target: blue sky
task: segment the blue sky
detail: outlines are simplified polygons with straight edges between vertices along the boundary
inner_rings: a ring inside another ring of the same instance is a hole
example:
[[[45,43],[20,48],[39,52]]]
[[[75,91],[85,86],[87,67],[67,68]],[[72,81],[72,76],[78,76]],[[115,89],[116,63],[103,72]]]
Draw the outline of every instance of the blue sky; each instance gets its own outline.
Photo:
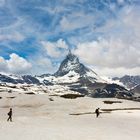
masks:
[[[52,73],[56,71],[60,63],[70,49],[78,56],[83,63],[89,66],[98,73],[102,75],[113,76],[120,76],[126,74],[137,75],[140,71],[140,46],[139,48],[140,40],[140,0],[66,0],[0,0],[0,72],[5,72],[17,74],[33,74]]]

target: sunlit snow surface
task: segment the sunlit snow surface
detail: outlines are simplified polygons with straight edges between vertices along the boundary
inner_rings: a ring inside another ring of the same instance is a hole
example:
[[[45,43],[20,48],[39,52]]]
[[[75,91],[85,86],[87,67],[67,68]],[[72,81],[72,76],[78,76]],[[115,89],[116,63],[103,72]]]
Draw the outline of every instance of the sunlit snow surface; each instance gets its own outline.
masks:
[[[45,87],[41,87],[47,92],[43,94],[29,95],[22,93],[22,90],[17,92],[10,93],[6,92],[0,92],[1,99],[0,100],[0,138],[3,140],[38,140],[90,140],[135,140],[139,140],[140,120],[140,111],[136,110],[129,110],[113,111],[115,112],[101,114],[97,119],[94,114],[89,114],[76,116],[69,114],[94,112],[94,111],[98,106],[102,109],[125,108],[140,108],[140,103],[131,101],[115,99],[97,99],[85,97],[74,99],[65,99],[58,96],[48,96],[58,93],[59,95],[59,91],[52,90],[50,86],[47,91]],[[10,107],[14,108],[13,109],[13,122],[6,122],[7,117],[7,113]],[[102,102],[106,100],[117,101],[122,101],[122,103],[110,104],[105,104]],[[65,90],[65,94],[70,93],[70,91]],[[34,90],[38,90],[37,86]],[[53,101],[48,100],[51,98]],[[32,89],[34,87],[29,87]],[[14,97],[16,98],[9,98]],[[58,87],[55,88],[58,89]]]
[[[61,83],[70,83],[77,82],[79,77],[80,77],[79,74],[75,73],[77,72],[71,71],[69,73],[65,75],[60,77],[50,76],[42,78],[41,77],[37,77],[42,83],[44,79],[45,80],[49,80],[48,81],[56,84]]]

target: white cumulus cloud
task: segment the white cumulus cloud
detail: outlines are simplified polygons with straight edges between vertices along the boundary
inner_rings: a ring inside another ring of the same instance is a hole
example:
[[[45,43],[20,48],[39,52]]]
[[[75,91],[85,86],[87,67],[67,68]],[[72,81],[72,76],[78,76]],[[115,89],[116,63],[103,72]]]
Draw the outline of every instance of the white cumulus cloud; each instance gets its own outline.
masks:
[[[97,67],[96,67],[91,68],[101,76],[115,77],[116,76],[121,77],[125,75],[139,75],[140,73],[140,67],[130,68],[130,69],[122,67],[118,68],[109,68],[99,67],[101,68]]]
[[[132,68],[139,66],[140,66],[140,60],[139,58],[140,54],[140,50],[138,46],[134,44],[129,44],[129,42],[124,42],[123,40],[119,39],[113,39],[113,38],[109,40],[101,39],[97,41],[90,42],[84,43],[79,43],[76,50],[75,49],[75,54],[76,54],[85,62],[91,65],[93,65],[105,67],[112,68],[112,67],[117,68],[119,67]]]
[[[30,73],[30,71],[32,67],[31,63],[30,63],[25,59],[21,57],[14,53],[10,54],[10,59],[7,59],[9,60],[2,58],[4,57],[0,57],[0,72],[4,72],[16,74],[23,74]]]
[[[68,48],[68,46],[64,40],[60,39],[56,42],[45,41],[41,41],[42,46],[44,47],[47,52],[47,54],[51,57],[57,58],[64,55],[66,52],[65,52]]]
[[[36,74],[39,75],[46,73],[52,73],[56,71],[56,66],[54,66],[51,60],[51,59],[48,58],[44,56],[39,55],[39,56],[32,57],[31,60],[30,60],[33,66],[32,71],[31,72]]]
[[[100,71],[100,75],[102,73],[106,75],[110,75],[113,76],[113,73],[117,76],[128,74],[135,75],[137,74],[138,75],[140,71],[140,60],[139,55],[140,57],[140,51],[139,46],[135,43],[128,41],[130,40],[126,41],[120,39],[114,38],[112,38],[108,40],[104,39],[100,39],[97,41],[88,42],[84,43],[79,43],[74,53],[79,56],[80,59],[87,64],[96,67],[98,67],[96,72]]]

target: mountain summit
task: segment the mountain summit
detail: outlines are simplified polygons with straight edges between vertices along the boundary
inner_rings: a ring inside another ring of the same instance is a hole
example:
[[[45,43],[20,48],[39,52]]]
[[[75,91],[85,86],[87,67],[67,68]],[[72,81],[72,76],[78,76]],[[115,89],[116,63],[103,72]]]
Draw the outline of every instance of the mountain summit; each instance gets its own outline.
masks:
[[[73,72],[80,74],[78,75],[82,76],[88,73],[89,72],[93,73],[96,77],[98,75],[93,71],[85,66],[81,63],[79,61],[78,57],[75,55],[70,51],[69,51],[68,55],[66,57],[62,62],[58,70],[54,75],[57,76],[63,76],[67,74],[71,71],[75,71]]]
[[[79,58],[74,54],[70,51],[69,52],[61,63],[59,68],[57,72],[52,75],[46,76],[48,75],[44,75],[40,76],[42,81],[45,82],[43,81],[47,82],[47,80],[50,84],[50,82],[54,84],[69,84],[74,85],[74,83],[79,84],[83,83],[84,87],[85,85],[85,84],[89,83],[102,82],[106,82],[98,76],[94,71],[84,65],[85,64],[80,63]]]

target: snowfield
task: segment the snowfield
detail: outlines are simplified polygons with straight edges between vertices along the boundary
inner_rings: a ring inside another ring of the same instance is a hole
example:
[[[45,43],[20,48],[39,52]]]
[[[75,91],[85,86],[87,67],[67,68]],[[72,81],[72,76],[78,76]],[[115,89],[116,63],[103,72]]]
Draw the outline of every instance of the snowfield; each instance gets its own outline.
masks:
[[[0,92],[0,97],[2,97],[0,100],[0,138],[3,140],[64,140],[123,140],[139,140],[140,120],[140,110],[137,108],[140,108],[140,102],[136,102],[124,100],[114,99],[98,99],[86,97],[83,97],[75,99],[65,99],[58,96],[48,96],[52,94],[42,94],[28,95],[21,93],[16,92],[12,93]],[[102,109],[115,109],[132,108],[129,110],[121,110],[102,113],[97,119],[95,116],[94,111],[98,106]],[[9,111],[9,107],[13,107],[13,122],[6,122],[7,116],[7,112]],[[120,101],[123,103],[104,104],[103,100],[104,101]],[[72,115],[72,114],[88,113],[81,115]],[[130,110],[133,108],[135,110]]]

